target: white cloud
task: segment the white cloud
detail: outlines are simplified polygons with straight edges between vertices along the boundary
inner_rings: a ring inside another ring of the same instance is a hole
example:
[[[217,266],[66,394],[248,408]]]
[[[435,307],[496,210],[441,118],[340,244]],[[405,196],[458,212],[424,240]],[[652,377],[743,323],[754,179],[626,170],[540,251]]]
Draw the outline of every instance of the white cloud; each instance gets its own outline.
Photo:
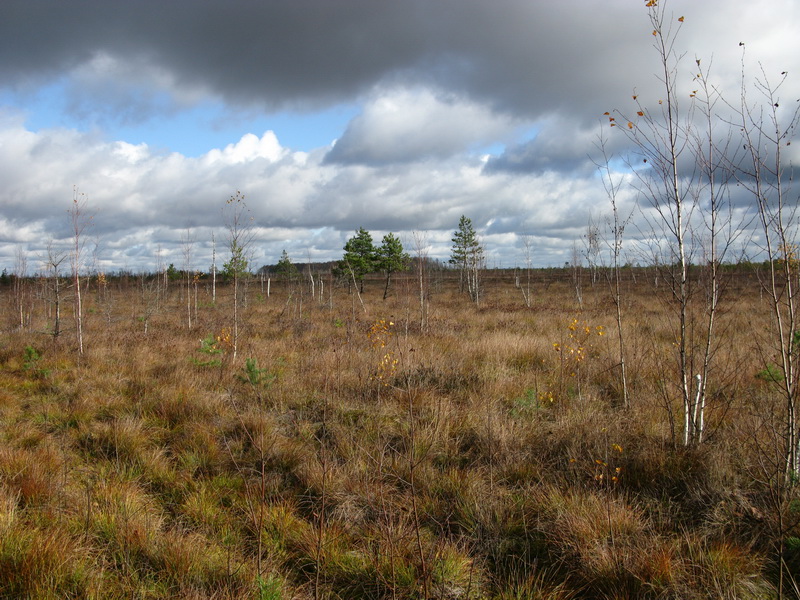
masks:
[[[377,232],[396,232],[409,238],[412,230],[429,231],[446,242],[437,252],[444,258],[448,251],[446,241],[461,214],[469,214],[480,229],[496,218],[506,218],[520,227],[554,226],[566,231],[582,217],[581,205],[592,192],[590,182],[565,182],[552,175],[527,177],[485,173],[479,157],[432,159],[427,162],[371,167],[357,165],[331,166],[323,163],[324,152],[294,153],[281,147],[273,133],[244,136],[239,142],[197,158],[155,154],[145,145],[110,141],[68,130],[26,131],[19,122],[7,123],[0,131],[0,166],[7,186],[0,193],[4,207],[13,206],[14,220],[0,221],[0,240],[23,242],[30,252],[39,252],[49,237],[66,239],[69,235],[66,213],[75,183],[89,196],[89,211],[95,214],[92,235],[99,241],[105,261],[130,268],[153,268],[155,253],[160,244],[171,263],[180,259],[179,239],[188,226],[198,234],[198,263],[208,262],[210,232],[216,228],[218,241],[225,236],[221,208],[235,190],[243,190],[255,223],[260,260],[272,263],[286,245],[296,253],[310,248],[316,260],[338,258],[344,241],[360,225]],[[6,253],[0,261],[12,266],[14,258]],[[496,237],[498,246],[508,244],[508,236]]]
[[[506,115],[497,114],[487,107],[467,99],[439,93],[426,89],[413,89],[396,88],[380,91],[366,103],[362,114],[353,119],[328,156],[331,163],[382,164],[448,157],[467,151],[476,146],[510,138],[520,124],[519,120]]]
[[[203,157],[205,164],[212,165],[220,161],[229,164],[240,164],[262,158],[272,162],[279,160],[286,153],[279,143],[273,131],[267,131],[261,138],[251,133],[245,134],[236,144],[230,144],[223,150],[212,150]]]

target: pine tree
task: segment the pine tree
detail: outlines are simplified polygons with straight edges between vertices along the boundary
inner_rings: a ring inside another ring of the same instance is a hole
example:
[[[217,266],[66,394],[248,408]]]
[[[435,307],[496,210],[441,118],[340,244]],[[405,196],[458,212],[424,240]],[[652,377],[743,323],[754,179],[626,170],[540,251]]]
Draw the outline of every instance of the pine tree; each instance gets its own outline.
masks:
[[[225,277],[233,280],[233,360],[236,360],[238,350],[240,293],[241,284],[249,274],[249,266],[248,253],[254,237],[254,233],[251,227],[252,219],[249,215],[249,210],[244,200],[244,194],[239,191],[228,199],[223,210],[228,231],[228,248],[230,252],[230,259],[223,266]],[[245,294],[242,300],[247,299]]]
[[[387,296],[392,273],[407,270],[410,259],[409,255],[405,253],[401,241],[393,233],[389,233],[382,238],[382,244],[377,251],[377,269],[386,273],[386,281],[383,298],[385,300]]]
[[[341,270],[349,275],[349,277],[359,283],[361,293],[363,293],[363,281],[365,275],[376,270],[377,250],[375,247],[370,233],[363,228],[359,228],[354,236],[348,240],[344,247],[345,253],[339,265]]]
[[[236,281],[248,274],[249,262],[245,254],[245,248],[239,242],[234,241],[230,243],[229,249],[231,256],[229,260],[223,264],[223,273],[226,278]],[[169,268],[173,268],[172,264]]]
[[[462,293],[466,287],[472,300],[477,303],[479,299],[479,271],[483,264],[483,248],[473,227],[471,220],[462,214],[457,228],[452,239],[453,245],[449,262],[458,268],[460,272],[460,288]]]
[[[276,274],[285,281],[291,281],[297,278],[299,274],[296,266],[292,262],[285,249],[284,249],[280,258],[275,268]]]

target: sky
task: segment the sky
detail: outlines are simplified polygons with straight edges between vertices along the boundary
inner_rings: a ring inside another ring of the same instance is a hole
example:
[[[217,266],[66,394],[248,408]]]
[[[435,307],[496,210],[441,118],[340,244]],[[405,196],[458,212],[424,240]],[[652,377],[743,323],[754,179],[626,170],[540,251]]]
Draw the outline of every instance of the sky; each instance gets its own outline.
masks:
[[[295,262],[340,259],[344,242],[363,226],[378,243],[388,231],[399,236],[408,250],[446,261],[460,215],[469,216],[485,247],[489,266],[559,266],[572,259],[590,222],[604,224],[611,206],[597,169],[601,133],[615,175],[622,184],[617,200],[623,213],[633,215],[626,248],[635,247],[651,222],[630,166],[627,137],[610,128],[606,111],[635,111],[632,98],[654,110],[663,94],[650,22],[644,0],[225,0],[73,0],[2,0],[0,16],[0,267],[15,271],[24,257],[29,274],[40,269],[48,248],[65,253],[72,242],[69,211],[77,194],[84,208],[87,270],[148,272],[160,263],[205,270],[211,266],[212,240],[224,261],[232,196],[241,191],[246,205],[253,266],[276,263],[284,249]],[[800,99],[800,13],[797,0],[669,0],[664,6],[666,22],[675,29],[681,107],[689,103],[695,59],[700,58],[712,84],[738,104],[743,62],[749,82],[759,75],[773,82],[788,72],[781,97]]]

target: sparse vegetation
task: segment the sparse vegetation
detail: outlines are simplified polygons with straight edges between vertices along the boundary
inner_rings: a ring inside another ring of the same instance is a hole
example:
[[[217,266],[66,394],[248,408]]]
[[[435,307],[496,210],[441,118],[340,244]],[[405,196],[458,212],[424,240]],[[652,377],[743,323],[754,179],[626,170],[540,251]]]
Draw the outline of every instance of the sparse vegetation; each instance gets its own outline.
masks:
[[[308,300],[301,317],[285,318],[287,294],[309,293],[286,282],[260,303],[241,298],[239,357],[234,359],[230,322],[233,280],[211,302],[212,286],[199,285],[200,303],[191,331],[185,326],[185,286],[166,290],[146,332],[141,326],[138,281],[108,278],[107,286],[89,285],[83,300],[87,315],[108,294],[108,318],[85,318],[83,325],[89,343],[79,358],[74,337],[46,335],[48,299],[31,306],[31,327],[20,328],[14,288],[1,289],[3,340],[0,350],[0,597],[61,598],[531,598],[762,598],[797,597],[800,556],[800,489],[795,485],[777,487],[771,479],[785,467],[782,441],[785,400],[779,368],[756,359],[767,335],[754,315],[764,311],[757,275],[744,267],[730,271],[731,292],[721,300],[715,368],[729,374],[724,388],[709,390],[704,444],[686,447],[681,442],[681,395],[664,389],[663,371],[679,360],[665,307],[651,302],[653,279],[631,268],[619,271],[627,328],[629,408],[623,403],[616,341],[617,309],[602,286],[584,286],[584,311],[576,314],[571,271],[532,270],[531,307],[519,296],[512,271],[484,272],[480,307],[459,291],[459,273],[453,269],[439,279],[423,327],[413,307],[419,296],[416,273],[395,273],[395,293],[383,300],[383,285],[365,285],[364,311],[354,311],[346,289],[338,287],[324,305]]]

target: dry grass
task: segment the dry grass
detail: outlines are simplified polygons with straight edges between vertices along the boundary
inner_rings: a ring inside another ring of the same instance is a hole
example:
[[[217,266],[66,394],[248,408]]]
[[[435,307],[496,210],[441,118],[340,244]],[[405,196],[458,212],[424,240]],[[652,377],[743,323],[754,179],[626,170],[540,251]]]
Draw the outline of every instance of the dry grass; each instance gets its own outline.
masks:
[[[364,309],[341,288],[323,301],[273,285],[273,297],[260,299],[258,286],[251,286],[235,365],[223,337],[231,321],[229,290],[220,288],[217,307],[203,297],[193,329],[188,331],[180,289],[168,290],[145,328],[139,318],[152,300],[133,280],[112,282],[102,305],[91,287],[84,326],[86,355],[78,356],[68,329],[57,341],[47,335],[47,302],[30,295],[31,327],[15,328],[12,288],[0,289],[6,322],[0,349],[0,598],[441,598],[445,599],[704,598],[777,598],[780,553],[789,573],[800,561],[800,499],[796,488],[776,488],[784,408],[773,386],[755,376],[769,362],[767,313],[755,286],[744,278],[722,304],[709,398],[707,441],[698,448],[681,448],[673,319],[642,273],[623,296],[632,408],[621,407],[614,309],[602,287],[584,289],[584,311],[579,311],[566,275],[553,274],[527,309],[510,273],[489,278],[483,304],[476,309],[447,277],[434,280],[427,328],[422,330],[413,280],[398,280],[394,295],[384,302],[378,285],[368,286]],[[26,346],[42,355],[32,362]],[[785,576],[783,595],[793,593]]]

